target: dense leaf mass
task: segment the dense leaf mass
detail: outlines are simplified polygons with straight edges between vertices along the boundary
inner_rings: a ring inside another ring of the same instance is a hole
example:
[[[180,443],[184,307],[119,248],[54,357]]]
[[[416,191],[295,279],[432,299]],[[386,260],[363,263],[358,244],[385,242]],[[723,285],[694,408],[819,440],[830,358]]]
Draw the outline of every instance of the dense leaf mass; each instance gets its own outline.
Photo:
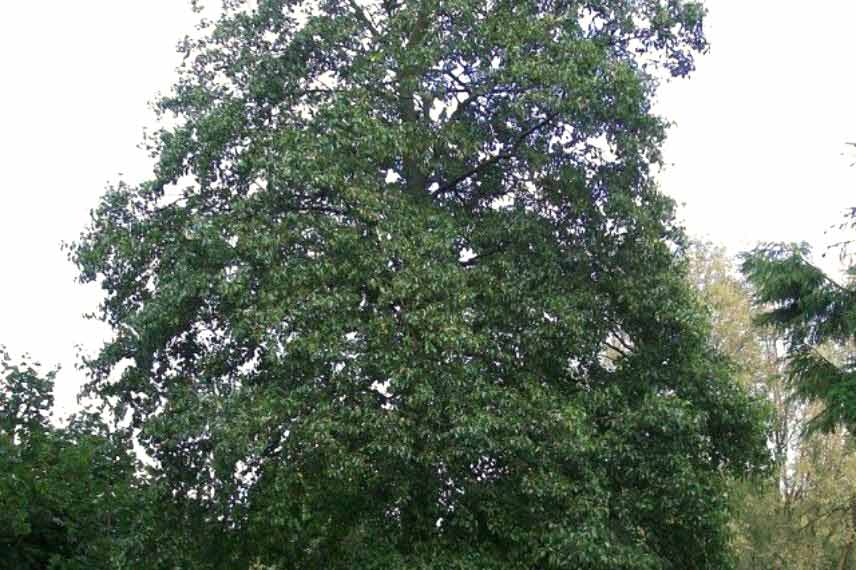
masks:
[[[139,513],[131,514],[130,491],[132,487],[133,466],[129,450],[109,433],[105,426],[93,415],[80,413],[61,428],[52,425],[50,420],[55,372],[41,373],[37,364],[25,359],[16,363],[0,345],[0,568],[7,570],[75,570],[112,568],[120,537],[127,536],[128,523]]]
[[[685,280],[682,231],[672,222],[673,204],[653,187],[651,168],[658,163],[665,123],[650,112],[658,72],[684,76],[704,43],[701,6],[678,0],[318,0],[260,0],[252,5],[230,0],[218,21],[203,23],[201,38],[185,41],[186,64],[174,90],[156,105],[172,122],[148,142],[157,162],[155,178],[137,187],[122,184],[108,191],[72,253],[85,280],[100,280],[106,293],[102,314],[116,336],[91,363],[92,389],[127,413],[177,502],[203,515],[210,567],[254,561],[278,568],[727,568],[723,471],[741,472],[761,460],[764,448],[757,411],[709,344],[707,324]]]

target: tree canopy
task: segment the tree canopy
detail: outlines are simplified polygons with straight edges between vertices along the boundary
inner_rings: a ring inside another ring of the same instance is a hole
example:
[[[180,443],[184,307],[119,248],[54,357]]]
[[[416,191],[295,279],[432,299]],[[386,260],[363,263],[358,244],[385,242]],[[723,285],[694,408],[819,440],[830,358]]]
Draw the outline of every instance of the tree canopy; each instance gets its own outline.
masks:
[[[116,334],[90,362],[90,389],[133,429],[170,501],[164,520],[193,522],[201,567],[448,568],[542,568],[631,569],[728,567],[724,474],[741,474],[765,461],[761,414],[711,342],[709,323],[686,279],[685,237],[673,218],[673,204],[653,184],[666,122],[651,112],[659,74],[688,75],[696,53],[705,49],[702,6],[677,0],[377,0],[260,0],[255,3],[226,0],[221,18],[202,24],[200,37],[184,41],[185,65],[173,91],[156,104],[168,124],[147,141],[158,167],[152,180],[110,188],[71,253],[84,281],[100,281],[106,294],[100,314]]]
[[[763,394],[771,409],[768,442],[774,461],[770,475],[734,480],[728,489],[734,507],[730,523],[734,531],[732,541],[737,568],[749,570],[764,568],[803,570],[822,568],[851,568],[850,554],[853,534],[851,501],[853,492],[852,481],[856,473],[856,456],[849,433],[840,429],[825,434],[806,430],[810,420],[821,406],[800,396],[787,373],[786,336],[770,327],[754,326],[752,322],[764,309],[753,305],[753,289],[740,276],[737,263],[720,248],[707,243],[694,245],[691,250],[690,275],[712,315],[712,340],[735,362],[739,380],[754,392]],[[824,357],[837,362],[845,353],[839,348],[823,347]]]

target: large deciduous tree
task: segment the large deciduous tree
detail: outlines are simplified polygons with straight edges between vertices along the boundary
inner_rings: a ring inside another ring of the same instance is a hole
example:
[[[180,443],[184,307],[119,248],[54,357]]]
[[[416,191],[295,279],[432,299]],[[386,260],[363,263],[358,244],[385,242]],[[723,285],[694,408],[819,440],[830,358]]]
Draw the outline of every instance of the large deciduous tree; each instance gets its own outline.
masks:
[[[100,280],[106,293],[101,315],[117,333],[90,364],[92,389],[132,422],[179,512],[192,513],[210,567],[260,563],[279,568],[726,568],[722,475],[761,462],[765,449],[757,412],[709,341],[707,324],[685,279],[684,236],[673,220],[673,202],[657,192],[652,178],[666,124],[650,111],[659,74],[687,75],[704,43],[701,5],[677,0],[260,0],[252,4],[228,0],[219,19],[203,24],[200,38],[185,41],[186,62],[174,90],[156,104],[171,122],[148,141],[158,164],[152,181],[110,188],[72,252],[85,281]]]

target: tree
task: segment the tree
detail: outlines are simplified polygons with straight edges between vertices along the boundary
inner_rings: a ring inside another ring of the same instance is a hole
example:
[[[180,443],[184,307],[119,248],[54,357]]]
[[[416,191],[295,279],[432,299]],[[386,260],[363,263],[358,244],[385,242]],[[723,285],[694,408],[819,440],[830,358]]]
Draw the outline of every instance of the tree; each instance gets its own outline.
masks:
[[[735,530],[733,542],[738,568],[749,570],[764,568],[797,570],[836,567],[847,544],[849,532],[851,482],[856,473],[856,456],[846,434],[839,430],[830,434],[806,433],[807,424],[818,406],[797,396],[788,378],[782,351],[783,340],[776,331],[752,324],[760,313],[753,303],[753,290],[739,275],[737,264],[722,249],[710,244],[696,244],[690,251],[690,277],[711,312],[713,342],[737,365],[737,376],[750,390],[764,396],[772,411],[768,444],[773,454],[775,468],[769,476],[735,480],[728,490],[735,507],[731,524]],[[838,361],[841,355],[825,348],[825,358]]]
[[[831,434],[814,434],[796,441],[794,456],[781,464],[776,478],[766,481],[737,484],[731,491],[736,505],[734,520],[736,549],[739,569],[751,570],[759,568],[806,570],[820,568],[852,568],[852,563],[843,556],[849,551],[852,483],[856,470],[856,458],[849,437],[839,431]]]
[[[844,355],[843,363],[838,364],[823,354],[821,347],[830,344],[848,348],[856,335],[856,305],[853,301],[854,283],[840,284],[810,262],[811,250],[807,244],[765,244],[744,255],[742,270],[756,291],[756,303],[769,309],[757,319],[761,325],[773,327],[785,335],[790,375],[799,394],[805,398],[823,402],[824,407],[814,420],[814,427],[819,430],[831,431],[840,426],[850,429],[856,427],[856,372],[853,367],[852,352]]]
[[[759,323],[779,331],[785,341],[788,379],[795,392],[800,398],[822,404],[808,426],[810,432],[833,433],[843,428],[851,435],[856,427],[856,376],[852,346],[856,330],[856,304],[853,299],[856,286],[852,280],[842,285],[811,263],[811,250],[807,244],[764,244],[743,255],[742,271],[755,289],[755,301],[766,310],[757,319]],[[836,511],[849,513],[849,520],[843,525],[844,545],[838,565],[841,569],[849,567],[856,536],[856,491],[851,488],[846,498],[839,501]],[[854,270],[852,265],[847,273],[852,277]],[[850,221],[856,220],[851,212]]]
[[[707,242],[693,242],[689,250],[689,275],[692,286],[699,292],[702,303],[710,313],[711,339],[714,348],[729,357],[737,367],[739,380],[748,387],[763,390],[770,370],[770,341],[753,322],[754,311],[751,290],[741,277],[732,259],[723,247]]]
[[[572,2],[532,0],[319,1],[263,0],[253,5],[229,0],[219,20],[202,24],[202,37],[184,42],[186,64],[174,89],[156,107],[176,120],[147,141],[158,163],[153,179],[137,186],[121,183],[108,190],[72,253],[84,281],[100,280],[107,295],[100,314],[116,335],[90,363],[90,391],[116,404],[116,414],[132,422],[178,517],[198,525],[201,557],[209,567],[442,568],[726,568],[724,472],[743,472],[765,461],[760,413],[708,339],[709,326],[686,282],[685,238],[673,219],[673,203],[652,182],[666,125],[650,111],[658,72],[686,76],[704,43],[701,5],[673,0]]]
[[[119,538],[132,518],[131,497],[133,466],[129,450],[106,430],[106,426],[94,414],[80,413],[61,429],[50,422],[55,371],[41,374],[38,365],[25,358],[18,364],[0,346],[0,490],[0,567],[11,570],[75,570],[109,568],[119,550]]]

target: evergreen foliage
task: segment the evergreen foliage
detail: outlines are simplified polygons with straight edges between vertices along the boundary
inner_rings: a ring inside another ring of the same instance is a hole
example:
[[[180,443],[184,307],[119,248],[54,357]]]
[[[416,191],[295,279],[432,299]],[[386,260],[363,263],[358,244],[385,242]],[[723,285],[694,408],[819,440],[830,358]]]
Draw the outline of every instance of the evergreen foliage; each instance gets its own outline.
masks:
[[[853,281],[854,265],[848,267],[848,282],[840,284],[810,262],[811,251],[807,244],[765,244],[743,255],[742,271],[755,289],[756,302],[765,310],[757,319],[760,325],[771,327],[783,336],[786,353],[788,379],[796,398],[821,404],[807,427],[810,433],[822,432],[832,439],[843,427],[847,448],[852,447],[852,435],[856,426],[856,371],[854,367],[853,340],[856,333],[856,286]],[[853,552],[856,545],[856,494],[850,485],[845,483],[844,487],[818,493],[823,500],[836,499],[826,513],[844,518],[843,523],[827,535],[827,541],[835,535],[842,537],[843,544],[837,566],[841,570],[851,567],[854,561]],[[842,227],[854,227],[856,210],[852,210]],[[815,533],[818,525],[809,517],[806,527]]]
[[[805,244],[765,244],[744,255],[742,270],[754,288],[757,303],[768,309],[757,318],[759,325],[772,327],[783,335],[787,346],[788,371],[798,394],[805,399],[823,402],[824,406],[813,421],[812,428],[830,432],[839,427],[847,427],[851,432],[856,425],[856,370],[853,366],[853,354],[848,350],[837,363],[831,360],[819,349],[826,344],[847,347],[851,346],[856,332],[856,303],[853,298],[856,291],[852,283],[841,285],[810,262],[810,247]]]
[[[734,506],[730,523],[734,531],[732,542],[738,569],[781,568],[791,570],[805,570],[823,568],[851,568],[853,561],[846,562],[853,547],[852,506],[852,482],[856,474],[856,456],[849,433],[840,429],[830,433],[807,433],[806,426],[820,406],[799,397],[788,377],[782,336],[769,327],[753,326],[753,317],[759,317],[759,310],[752,305],[752,288],[739,276],[738,267],[723,249],[707,244],[696,244],[691,251],[691,277],[712,314],[712,340],[737,366],[739,380],[753,392],[763,394],[771,409],[768,445],[775,461],[768,476],[735,479],[729,487],[729,495]],[[847,352],[824,346],[823,353],[828,360],[839,361]]]

